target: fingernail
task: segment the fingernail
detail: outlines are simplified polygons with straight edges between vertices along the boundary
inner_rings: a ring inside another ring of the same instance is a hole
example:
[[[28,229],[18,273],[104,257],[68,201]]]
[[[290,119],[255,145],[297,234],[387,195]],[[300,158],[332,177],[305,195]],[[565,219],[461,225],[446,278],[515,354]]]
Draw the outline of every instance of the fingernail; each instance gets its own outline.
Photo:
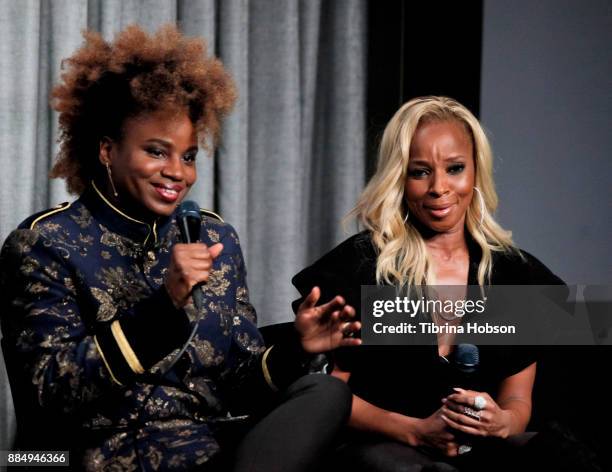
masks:
[[[459,392],[463,392],[464,390],[460,388],[456,387],[455,387],[452,389]]]
[[[445,399],[444,397],[441,401],[442,403],[446,403],[447,401],[446,397]]]
[[[448,419],[444,414],[441,414],[441,418],[445,420],[449,420]]]

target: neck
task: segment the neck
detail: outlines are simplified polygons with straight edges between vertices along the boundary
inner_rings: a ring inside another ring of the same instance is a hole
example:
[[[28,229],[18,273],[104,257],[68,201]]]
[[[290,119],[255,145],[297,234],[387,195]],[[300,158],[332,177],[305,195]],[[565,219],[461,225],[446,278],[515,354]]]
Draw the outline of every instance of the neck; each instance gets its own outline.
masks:
[[[464,253],[467,249],[467,244],[465,236],[465,231],[463,222],[457,226],[457,227],[445,232],[436,232],[421,225],[416,226],[423,237],[428,250],[443,256],[446,258],[450,258],[459,253]]]
[[[129,219],[140,223],[151,224],[157,219],[156,215],[151,215],[147,212],[140,211],[122,201],[119,196],[115,196],[113,189],[110,188],[110,185],[102,184],[98,181],[92,181],[94,188],[103,200],[117,211]]]
[[[436,254],[444,260],[451,260],[460,254],[464,254],[468,251],[466,242],[462,231],[461,234],[444,233],[425,241],[427,248],[431,253]]]

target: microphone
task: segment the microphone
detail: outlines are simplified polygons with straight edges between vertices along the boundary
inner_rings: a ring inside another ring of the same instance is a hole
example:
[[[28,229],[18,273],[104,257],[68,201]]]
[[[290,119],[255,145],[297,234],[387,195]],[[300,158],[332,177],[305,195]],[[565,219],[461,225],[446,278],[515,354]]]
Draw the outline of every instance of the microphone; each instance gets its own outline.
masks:
[[[178,208],[177,215],[177,224],[178,224],[182,242],[188,244],[194,243],[199,241],[201,223],[200,208],[196,202],[189,200],[181,203]],[[193,323],[193,328],[187,340],[171,362],[162,370],[162,375],[167,375],[182,357],[195,335],[199,325],[199,318],[202,306],[204,305],[204,294],[200,288],[202,284],[198,283],[192,289],[192,297],[196,308],[197,316],[196,322]]]
[[[190,199],[181,203],[178,209],[177,216],[177,221],[181,235],[182,242],[188,244],[195,243],[199,241],[201,222],[200,208],[198,204]],[[192,289],[192,297],[198,314],[203,306],[203,294],[200,288],[203,284],[198,282]]]
[[[457,386],[467,390],[479,390],[478,385],[479,355],[479,350],[477,346],[472,344],[458,344],[453,355],[452,365],[452,381],[455,383],[451,386]]]
[[[179,227],[182,242],[188,244],[198,242],[200,233],[201,219],[199,205],[193,201],[190,200],[180,203],[177,214],[177,220]]]
[[[459,387],[468,390],[480,390],[478,386],[479,354],[479,350],[477,346],[472,344],[458,344],[455,349],[451,365],[451,387]],[[471,451],[473,444],[473,438],[463,432],[455,431],[454,433],[457,441],[462,444],[459,447],[459,454],[464,454]],[[449,393],[456,393],[454,390]]]

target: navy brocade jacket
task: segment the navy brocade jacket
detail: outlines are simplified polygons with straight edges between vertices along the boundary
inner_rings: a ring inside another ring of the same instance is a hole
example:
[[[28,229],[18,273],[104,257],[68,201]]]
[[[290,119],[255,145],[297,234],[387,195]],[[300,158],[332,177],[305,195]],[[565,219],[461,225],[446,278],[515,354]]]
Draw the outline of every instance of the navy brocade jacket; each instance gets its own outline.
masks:
[[[74,202],[26,219],[6,240],[0,256],[0,309],[4,352],[13,389],[19,423],[22,411],[36,428],[54,432],[57,449],[75,447],[86,470],[190,469],[207,462],[218,450],[215,425],[231,420],[230,399],[252,394],[243,390],[248,377],[258,368],[264,345],[256,326],[256,314],[249,301],[244,262],[237,235],[230,225],[202,214],[201,241],[206,244],[223,243],[223,252],[214,261],[209,280],[203,287],[205,304],[199,315],[191,302],[183,309],[175,309],[163,285],[173,245],[181,241],[175,217],[161,218],[152,225],[133,219],[110,204],[93,186]],[[197,333],[179,361],[168,371],[173,359],[187,340],[197,321]],[[43,448],[51,450],[52,436],[40,437]]]

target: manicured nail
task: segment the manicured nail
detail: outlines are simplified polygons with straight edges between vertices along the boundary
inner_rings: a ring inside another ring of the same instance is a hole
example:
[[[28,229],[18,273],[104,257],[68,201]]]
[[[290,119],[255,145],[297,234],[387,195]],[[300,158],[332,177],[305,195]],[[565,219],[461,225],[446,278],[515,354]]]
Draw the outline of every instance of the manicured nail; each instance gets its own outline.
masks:
[[[464,392],[464,389],[456,387],[455,387],[452,389],[458,392]]]
[[[444,397],[441,401],[442,403],[446,403],[447,401],[446,397],[445,399]]]

